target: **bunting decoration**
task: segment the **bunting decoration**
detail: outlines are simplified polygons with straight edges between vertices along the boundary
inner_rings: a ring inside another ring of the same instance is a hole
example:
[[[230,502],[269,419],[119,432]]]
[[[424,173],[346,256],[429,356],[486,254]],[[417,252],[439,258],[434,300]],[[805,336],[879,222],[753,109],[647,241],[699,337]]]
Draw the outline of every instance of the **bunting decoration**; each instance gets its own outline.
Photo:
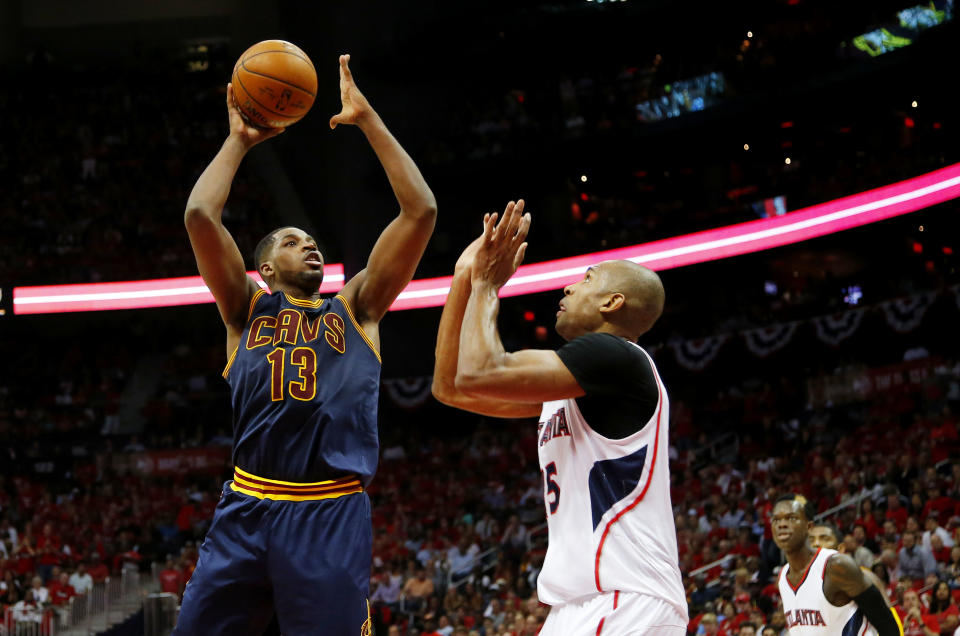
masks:
[[[416,377],[387,379],[383,383],[392,401],[402,408],[413,409],[420,407],[431,396],[432,376],[420,376]]]
[[[864,309],[855,309],[840,313],[815,317],[813,320],[818,338],[823,342],[832,346],[836,346],[856,332],[860,325],[864,313]]]
[[[710,337],[671,343],[670,346],[673,350],[678,364],[689,370],[698,371],[704,369],[717,355],[722,346],[729,338],[729,334],[722,334]]]
[[[741,332],[745,340],[747,348],[754,354],[760,357],[765,357],[785,347],[792,339],[800,322],[793,321],[787,323],[783,323]]]
[[[920,323],[924,315],[936,296],[936,292],[923,292],[906,297],[884,302],[880,304],[889,326],[899,333],[906,333],[916,328]]]

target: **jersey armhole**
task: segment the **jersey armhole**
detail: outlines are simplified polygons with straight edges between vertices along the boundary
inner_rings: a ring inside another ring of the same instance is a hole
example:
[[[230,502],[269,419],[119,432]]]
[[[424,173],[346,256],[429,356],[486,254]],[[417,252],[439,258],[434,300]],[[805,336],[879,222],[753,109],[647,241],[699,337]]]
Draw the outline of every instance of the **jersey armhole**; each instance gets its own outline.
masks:
[[[267,292],[261,288],[257,290],[251,299],[249,307],[244,332],[249,323],[257,303],[261,297],[267,294]],[[238,352],[239,348],[242,343],[242,337],[241,340],[231,354],[221,375],[226,379]]]
[[[351,322],[359,334],[367,343],[379,362],[382,364],[382,360],[379,352],[370,338],[359,324],[355,318],[352,309],[344,296],[339,294],[334,297],[341,301]]]

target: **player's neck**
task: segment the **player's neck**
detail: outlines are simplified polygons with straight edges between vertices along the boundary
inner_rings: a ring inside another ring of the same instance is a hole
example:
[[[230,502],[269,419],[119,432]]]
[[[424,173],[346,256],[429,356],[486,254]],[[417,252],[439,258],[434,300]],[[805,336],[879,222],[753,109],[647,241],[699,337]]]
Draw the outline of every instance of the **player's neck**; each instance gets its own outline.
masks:
[[[805,543],[794,551],[784,553],[790,566],[790,575],[800,577],[819,550]]]
[[[281,292],[294,299],[312,301],[318,300],[321,296],[319,289],[309,290],[290,285],[280,284],[271,288],[271,293],[277,293]]]

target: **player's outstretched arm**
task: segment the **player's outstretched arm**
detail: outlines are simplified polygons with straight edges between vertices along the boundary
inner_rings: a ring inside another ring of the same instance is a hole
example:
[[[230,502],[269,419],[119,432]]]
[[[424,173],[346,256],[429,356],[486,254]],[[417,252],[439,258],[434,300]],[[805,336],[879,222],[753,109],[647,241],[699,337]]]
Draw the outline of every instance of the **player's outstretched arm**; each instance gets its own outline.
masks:
[[[368,259],[367,266],[348,283],[341,292],[351,304],[361,324],[377,323],[412,278],[434,228],[436,216],[436,200],[415,163],[393,136],[356,86],[349,68],[350,55],[341,55],[339,61],[342,110],[329,121],[332,129],[339,124],[354,124],[362,130],[384,169],[400,207],[400,213],[381,234]]]
[[[877,630],[879,636],[903,636],[903,629],[895,610],[888,605],[880,590],[865,577],[864,573],[849,555],[839,553],[831,556],[826,565],[824,576],[824,591],[839,590],[854,601],[863,612],[867,619]]]
[[[246,125],[233,101],[232,85],[227,85],[227,105],[230,133],[220,150],[198,179],[188,199],[185,214],[185,223],[201,276],[213,294],[222,317],[230,332],[244,327],[252,294],[259,288],[245,272],[244,261],[234,240],[222,222],[222,212],[237,170],[247,151],[256,144],[279,134],[283,129],[262,130]]]
[[[508,204],[499,225],[495,214],[485,220],[483,236],[471,269],[471,290],[460,331],[460,346],[455,386],[457,390],[473,397],[535,403],[586,395],[555,351],[546,350],[527,350],[511,353],[505,351],[497,329],[496,321],[499,308],[498,292],[521,264],[526,248],[525,238],[529,229],[531,219],[529,214],[523,214],[523,200]]]
[[[482,241],[482,236],[470,244],[461,255],[456,264],[453,280],[442,313],[438,330],[432,391],[437,400],[447,405],[488,416],[509,418],[532,417],[539,415],[542,405],[537,403],[514,402],[490,398],[478,398],[460,391],[456,387],[457,364],[459,353],[460,333],[466,306],[470,295],[471,285],[470,281],[473,259]],[[484,217],[485,224],[489,218],[489,214]]]

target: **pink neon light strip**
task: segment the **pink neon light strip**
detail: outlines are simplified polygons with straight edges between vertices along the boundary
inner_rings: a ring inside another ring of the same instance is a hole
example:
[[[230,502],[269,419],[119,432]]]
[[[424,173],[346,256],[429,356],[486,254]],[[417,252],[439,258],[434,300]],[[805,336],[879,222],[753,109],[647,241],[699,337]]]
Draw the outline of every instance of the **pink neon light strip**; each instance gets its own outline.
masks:
[[[664,270],[783,246],[916,211],[960,196],[960,163],[907,180],[783,215],[680,236],[644,244],[522,266],[501,292],[501,296],[513,296],[558,289],[579,279],[587,267],[603,260],[628,259],[656,270]],[[14,313],[21,314],[140,308],[213,302],[213,298],[199,277],[142,281],[13,288]],[[445,300],[452,278],[448,277],[414,280],[405,289],[390,309],[396,310],[440,306]],[[342,264],[327,264],[327,276],[319,291],[326,294],[337,291],[345,284]],[[253,276],[263,285],[254,271]]]
[[[13,291],[14,314],[71,312],[175,306],[215,302],[214,298],[200,276],[176,278],[103,283],[21,287],[15,287]],[[325,269],[325,278],[319,290],[324,293],[337,292],[344,284],[343,264],[326,264]],[[267,287],[257,272],[247,272],[262,288]]]

